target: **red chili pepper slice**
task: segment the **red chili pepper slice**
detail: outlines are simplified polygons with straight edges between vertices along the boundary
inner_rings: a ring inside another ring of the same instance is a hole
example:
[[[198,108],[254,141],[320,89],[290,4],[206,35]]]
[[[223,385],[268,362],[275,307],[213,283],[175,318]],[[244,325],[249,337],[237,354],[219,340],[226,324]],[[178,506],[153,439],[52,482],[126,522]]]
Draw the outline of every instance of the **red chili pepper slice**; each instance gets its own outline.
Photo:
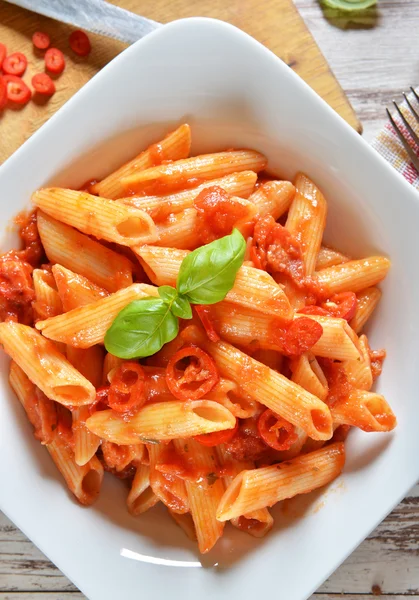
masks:
[[[32,39],[33,45],[38,49],[42,50],[46,50],[50,45],[50,38],[48,34],[44,32],[38,31],[37,31],[33,34]]]
[[[69,39],[69,44],[71,48],[77,55],[82,56],[86,56],[90,53],[91,49],[91,44],[89,39],[85,32],[80,30],[76,30],[70,34]]]
[[[266,409],[260,416],[258,422],[258,430],[260,435],[265,443],[272,448],[279,451],[288,450],[297,439],[297,435],[293,425],[269,409]]]
[[[23,75],[27,67],[27,58],[23,53],[19,52],[15,52],[6,57],[2,62],[2,68],[5,73],[10,75],[21,76]]]
[[[131,361],[126,361],[116,371],[112,379],[108,394],[108,403],[109,407],[118,412],[123,413],[136,411],[146,402],[145,381],[145,374],[143,368],[138,363]]]
[[[209,447],[213,447],[223,443],[227,443],[231,441],[237,432],[238,430],[238,421],[236,418],[236,424],[234,428],[226,430],[199,435],[194,437],[194,441],[195,440],[205,446]]]
[[[211,313],[210,309],[206,306],[200,305],[195,305],[195,309],[197,314],[200,319],[210,341],[215,342],[219,341],[221,339],[214,327],[210,317]]]
[[[2,43],[0,43],[0,70],[2,65],[2,64],[7,55],[7,50],[6,46]]]
[[[347,320],[351,320],[355,314],[357,306],[357,298],[355,292],[341,292],[330,297],[327,301],[322,303],[322,308],[326,309],[330,316]]]
[[[12,75],[4,75],[3,80],[6,85],[7,89],[7,99],[18,104],[26,104],[30,100],[31,96],[31,92],[27,85],[23,81],[20,77]]]
[[[56,90],[55,85],[51,78],[45,73],[40,73],[33,76],[32,81],[32,85],[36,92],[45,95],[53,95]]]
[[[108,397],[110,386],[106,385],[101,387],[96,390],[96,397],[95,402],[89,405],[89,413],[92,414],[97,411],[106,410],[109,408],[108,403]]]
[[[62,73],[65,67],[65,59],[63,53],[59,50],[55,48],[49,48],[45,54],[45,63],[46,67],[49,71],[53,73],[58,74]]]
[[[284,353],[291,355],[300,355],[312,348],[312,347],[320,338],[322,336],[323,330],[322,326],[316,321],[307,317],[302,317],[294,320],[286,331],[283,343],[284,345]]]
[[[182,400],[196,400],[201,398],[213,388],[218,381],[219,377],[216,365],[213,359],[205,352],[196,346],[190,345],[179,350],[172,356],[166,368],[166,381],[170,391],[174,396]]]
[[[6,106],[7,102],[7,87],[5,82],[4,81],[3,77],[0,76],[0,110],[1,110]]]

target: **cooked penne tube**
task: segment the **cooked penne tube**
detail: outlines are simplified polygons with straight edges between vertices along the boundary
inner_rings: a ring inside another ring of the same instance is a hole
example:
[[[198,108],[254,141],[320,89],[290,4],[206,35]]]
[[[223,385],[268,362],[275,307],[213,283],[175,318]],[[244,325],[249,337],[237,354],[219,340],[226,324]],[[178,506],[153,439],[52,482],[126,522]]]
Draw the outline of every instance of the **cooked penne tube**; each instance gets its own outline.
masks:
[[[139,464],[137,467],[136,472],[127,499],[127,503],[128,511],[134,516],[138,516],[154,506],[160,500],[154,493],[150,486],[149,467],[145,465]]]
[[[74,458],[76,463],[81,466],[87,463],[95,454],[100,444],[100,438],[88,430],[85,425],[85,421],[90,415],[90,406],[83,406],[72,410],[72,426],[74,445]],[[99,346],[93,346],[87,349],[81,349],[67,346],[67,358],[73,366],[97,388],[101,385],[103,358],[103,349]]]
[[[103,343],[106,332],[119,312],[128,304],[134,300],[146,297],[158,295],[156,287],[145,284],[134,284],[97,301],[44,321],[36,322],[36,328],[42,331],[43,335],[53,340],[63,342],[78,348],[88,348],[94,345]]]
[[[73,367],[70,363],[57,349],[55,344],[41,336],[36,330],[30,327],[12,322],[2,322],[0,326],[0,343],[5,351],[21,368],[33,383],[38,386],[47,397],[66,406],[79,406],[88,404],[94,401],[96,394],[94,386]]]
[[[102,180],[91,187],[91,192],[105,198],[114,199],[122,197],[125,193],[125,189],[121,184],[121,178],[132,175],[142,170],[147,169],[165,160],[177,160],[189,157],[191,142],[191,134],[189,124],[183,124],[174,131],[168,134],[161,142],[152,145],[129,162],[125,164]]]
[[[375,309],[382,295],[380,290],[375,287],[370,287],[357,293],[357,306],[355,314],[353,318],[349,323],[356,333],[360,333]]]
[[[171,191],[178,186],[187,187],[190,180],[206,180],[219,178],[235,172],[251,170],[257,172],[261,171],[267,164],[266,158],[261,154],[252,150],[233,150],[217,153],[197,156],[172,162],[168,165],[159,165],[122,178],[121,182],[127,192],[154,192],[157,187],[157,192]]]
[[[329,392],[327,380],[318,362],[315,357],[311,352],[308,352],[291,361],[291,367],[292,375],[291,380],[322,400],[325,401]]]
[[[52,442],[46,446],[53,460],[66,482],[69,489],[76,497],[79,502],[84,505],[92,505],[98,498],[103,478],[104,470],[98,458],[94,456],[83,466],[76,465],[73,452],[68,444],[61,438],[57,435]]]
[[[342,264],[326,268],[313,273],[313,277],[317,283],[325,289],[330,294],[348,291],[357,292],[369,287],[374,286],[384,279],[390,267],[390,262],[386,257],[380,256],[373,256],[368,258],[356,260],[352,260]]]
[[[335,443],[316,451],[273,466],[243,471],[237,475],[224,494],[217,511],[217,519],[223,522],[272,505],[287,498],[291,498],[299,494],[308,493],[333,481],[342,471],[345,460],[345,451],[343,443]]]
[[[214,360],[221,376],[227,377],[237,383],[242,391],[270,409],[294,425],[302,428],[312,439],[330,439],[332,435],[332,421],[329,409],[325,403],[282,375],[260,363],[228,343],[221,341],[214,343],[205,338],[195,326],[188,326],[181,334],[182,338],[189,343],[196,343],[210,354]]]
[[[315,270],[317,271],[326,268],[344,263],[350,260],[347,256],[333,249],[322,245],[318,253]]]
[[[303,261],[306,275],[310,275],[314,272],[326,222],[327,210],[327,203],[322,193],[312,181],[303,173],[299,173],[296,178],[295,183],[296,193],[290,207],[286,224],[286,228],[294,235],[301,245]]]
[[[384,397],[378,394],[363,390],[359,390],[353,389],[348,396],[334,403],[331,409],[332,417],[335,424],[355,426],[367,432],[387,432],[393,430],[397,423],[396,418],[390,407]]]
[[[239,386],[234,382],[223,378],[221,378],[211,391],[206,394],[207,399],[212,400],[221,404],[231,412],[235,417],[243,419],[253,417],[258,411],[260,407],[259,403],[241,392]]]
[[[125,246],[131,246],[143,243],[150,243],[156,240],[156,229],[153,221],[147,213],[138,209],[89,194],[85,192],[59,188],[44,188],[34,193],[31,200],[47,214],[86,234]]]
[[[271,214],[276,221],[278,219],[288,210],[295,195],[295,188],[290,181],[268,181],[260,186],[249,198],[257,207],[259,218]]]
[[[46,271],[43,269],[34,269],[32,274],[35,293],[35,300],[32,305],[38,319],[45,319],[49,317],[55,316],[63,312],[63,307],[61,299],[57,290],[54,278],[51,272]]]
[[[169,513],[176,523],[185,533],[188,538],[193,541],[197,542],[197,537],[195,527],[192,516],[190,512],[182,514],[176,513],[169,509]]]
[[[222,178],[206,181],[194,188],[171,194],[156,196],[130,197],[122,198],[118,201],[133,207],[146,211],[152,217],[155,222],[159,222],[165,219],[170,214],[176,214],[194,206],[194,201],[197,196],[203,189],[214,186],[219,186],[228,193],[243,198],[248,198],[252,192],[257,179],[257,174],[252,171],[243,171],[241,172],[233,173]]]
[[[235,428],[236,420],[229,410],[214,401],[204,400],[181,402],[182,401],[162,402],[146,405],[135,414],[129,417],[120,415],[110,410],[96,412],[86,422],[87,427],[98,436],[121,445],[134,444],[149,440],[163,441],[183,437],[190,437],[207,433]]]
[[[370,390],[373,384],[373,379],[371,367],[371,361],[369,351],[369,344],[366,336],[362,335],[359,339],[359,346],[361,354],[361,358],[356,360],[348,360],[342,362],[342,367],[350,384],[356,388],[368,391]]]
[[[281,353],[276,350],[266,349],[257,349],[256,351],[252,352],[252,356],[258,361],[272,369],[280,372],[284,361],[284,357]]]
[[[188,449],[186,453],[184,440],[179,439],[174,442],[176,450],[182,455],[188,455],[193,457],[193,465],[199,473],[205,473],[207,481],[206,487],[201,481],[186,480],[185,484],[199,547],[200,553],[206,553],[212,548],[223,533],[224,523],[219,522],[216,517],[217,508],[224,492],[224,485],[222,480],[215,475],[218,465],[213,450],[202,445],[192,439],[187,440]]]
[[[104,358],[102,376],[102,385],[110,383],[109,374],[113,372],[125,362],[124,360],[111,354],[112,353],[107,353]]]
[[[278,326],[276,318],[248,308],[235,306],[229,302],[224,301],[211,306],[210,313],[212,317],[212,322],[215,329],[221,337],[232,344],[250,348],[254,347],[282,352],[282,348],[275,333]],[[331,317],[322,317],[314,315],[301,315],[297,313],[296,318],[304,316],[315,320],[321,324],[323,331],[321,337],[311,349],[312,355],[340,360],[358,359],[360,355],[358,344],[358,338],[345,320]]]
[[[183,514],[188,512],[190,508],[185,482],[179,477],[173,474],[167,474],[158,470],[159,464],[165,461],[165,457],[167,452],[167,447],[162,444],[148,444],[147,447],[149,455],[150,467],[150,485],[155,495],[173,512]]]
[[[37,212],[37,221],[40,237],[48,259],[53,263],[57,263],[87,278],[95,284],[110,292],[114,292],[132,284],[132,264],[126,257],[119,254],[97,242],[87,236],[47,215],[41,211]]]
[[[267,534],[272,528],[273,524],[273,520],[272,516],[267,508],[263,508],[230,520],[232,524],[236,528],[248,533],[254,537],[260,538]],[[229,474],[223,477],[224,482],[226,489],[231,484],[235,476],[244,470],[254,468],[254,463],[248,462],[232,461],[230,456],[223,444],[219,444],[215,449],[218,461],[221,467],[228,467]]]
[[[109,292],[90,281],[85,277],[71,271],[60,265],[57,264],[52,267],[52,272],[64,312],[86,305],[108,296]]]
[[[237,305],[252,308],[267,314],[274,315],[285,320],[291,319],[294,314],[283,290],[273,279],[269,274],[261,270],[251,267],[242,266],[237,273],[235,282],[233,287],[226,296],[226,300]],[[175,285],[177,276],[183,259],[187,256],[188,252],[169,248],[161,248],[154,246],[140,246],[133,248],[151,281],[157,285]]]

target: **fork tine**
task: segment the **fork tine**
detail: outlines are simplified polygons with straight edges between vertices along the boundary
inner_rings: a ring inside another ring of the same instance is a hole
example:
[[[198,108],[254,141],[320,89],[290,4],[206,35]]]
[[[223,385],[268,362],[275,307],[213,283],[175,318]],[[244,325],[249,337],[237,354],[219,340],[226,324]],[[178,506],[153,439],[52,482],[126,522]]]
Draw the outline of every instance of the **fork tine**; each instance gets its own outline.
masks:
[[[419,146],[419,138],[416,133],[413,129],[410,124],[407,120],[404,115],[395,101],[393,101],[393,103],[398,113],[404,124],[408,130],[413,139],[415,143]]]
[[[417,123],[419,123],[419,116],[416,110],[412,105],[408,97],[404,92],[403,95],[403,96],[406,102],[410,109],[410,110],[414,117]]]
[[[410,87],[410,89],[413,94],[418,102],[419,104],[419,97],[414,88],[412,87]]]
[[[408,154],[414,166],[419,174],[419,159],[414,152],[400,130],[388,109],[386,109],[387,114],[390,121],[398,137],[404,148]]]

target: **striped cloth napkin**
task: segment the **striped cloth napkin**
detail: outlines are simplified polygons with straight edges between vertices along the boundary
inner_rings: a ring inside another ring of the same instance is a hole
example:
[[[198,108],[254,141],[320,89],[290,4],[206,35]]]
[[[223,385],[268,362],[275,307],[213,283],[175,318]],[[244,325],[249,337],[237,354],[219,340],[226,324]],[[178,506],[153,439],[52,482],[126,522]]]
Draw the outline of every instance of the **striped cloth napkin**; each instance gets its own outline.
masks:
[[[407,153],[398,138],[390,122],[386,124],[374,140],[371,145],[376,150],[398,171],[402,174],[409,183],[419,191],[419,175],[413,166]],[[419,156],[419,147],[417,146],[398,115],[392,114],[404,135],[409,141],[416,154]],[[411,115],[410,111],[404,100],[399,106],[415,132],[419,135],[419,125]],[[413,106],[417,107],[417,102],[411,93],[407,95]],[[419,93],[419,87],[415,91]]]

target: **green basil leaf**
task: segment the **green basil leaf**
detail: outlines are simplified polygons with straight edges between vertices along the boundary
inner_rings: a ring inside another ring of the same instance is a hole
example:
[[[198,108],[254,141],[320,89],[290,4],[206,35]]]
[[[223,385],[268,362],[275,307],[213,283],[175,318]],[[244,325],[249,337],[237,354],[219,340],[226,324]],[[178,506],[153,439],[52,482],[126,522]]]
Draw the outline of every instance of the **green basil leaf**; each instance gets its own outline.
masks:
[[[327,7],[343,11],[350,12],[354,12],[366,9],[376,5],[377,0],[322,0],[323,4]]]
[[[151,356],[160,350],[164,344],[172,340],[177,336],[179,328],[178,318],[172,314],[171,310],[164,300],[151,297],[133,301],[121,310],[106,333],[104,342],[107,351],[116,356],[125,359],[139,358]]]
[[[180,318],[185,319],[192,319],[192,309],[188,299],[182,296],[177,296],[179,297],[175,298],[171,306],[171,310],[173,314]]]
[[[178,292],[175,288],[171,286],[166,285],[164,286],[160,286],[158,289],[158,293],[161,299],[164,300],[167,304],[171,304],[176,297],[178,296]]]
[[[212,304],[223,300],[234,284],[237,272],[243,263],[246,247],[245,239],[238,230],[234,229],[231,234],[199,248],[190,253],[182,262],[177,281],[177,290],[193,304]]]

